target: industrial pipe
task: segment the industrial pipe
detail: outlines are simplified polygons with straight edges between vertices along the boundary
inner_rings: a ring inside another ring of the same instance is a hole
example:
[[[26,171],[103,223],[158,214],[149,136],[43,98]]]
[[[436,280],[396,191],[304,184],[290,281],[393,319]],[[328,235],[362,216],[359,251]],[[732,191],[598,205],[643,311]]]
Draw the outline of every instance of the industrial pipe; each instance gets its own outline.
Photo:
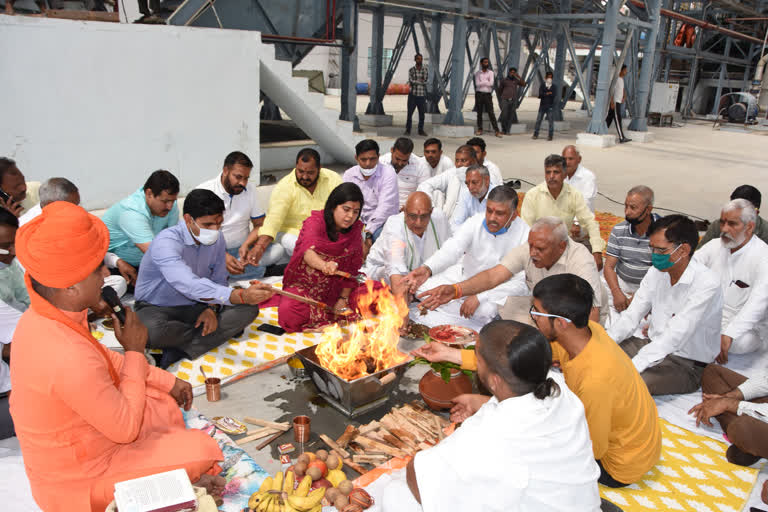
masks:
[[[722,27],[718,25],[714,25],[705,21],[694,18],[671,10],[662,8],[661,13],[662,15],[688,23],[699,27],[703,29],[711,30],[719,32],[725,35],[758,44],[762,44],[763,41],[755,37]],[[644,2],[637,0],[628,0],[634,5],[640,8],[645,8]]]

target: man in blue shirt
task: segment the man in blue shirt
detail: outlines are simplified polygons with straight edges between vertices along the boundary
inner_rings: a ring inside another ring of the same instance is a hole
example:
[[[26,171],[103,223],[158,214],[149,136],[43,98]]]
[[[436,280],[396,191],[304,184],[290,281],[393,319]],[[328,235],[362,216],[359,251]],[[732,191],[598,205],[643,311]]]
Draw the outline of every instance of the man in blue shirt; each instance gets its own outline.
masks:
[[[110,242],[108,251],[116,254],[120,259],[137,268],[154,237],[162,230],[177,223],[179,215],[176,200],[179,190],[179,180],[167,170],[159,170],[152,173],[142,188],[109,208],[102,218],[110,232]]]
[[[226,242],[220,234],[225,204],[212,190],[195,189],[188,194],[184,203],[183,217],[177,224],[159,233],[152,242],[140,267],[135,292],[135,311],[149,331],[148,347],[165,349],[160,364],[164,369],[183,357],[195,359],[242,332],[258,315],[258,304],[273,296],[270,285],[256,283],[245,289],[231,289],[227,284],[228,272],[226,266]]]

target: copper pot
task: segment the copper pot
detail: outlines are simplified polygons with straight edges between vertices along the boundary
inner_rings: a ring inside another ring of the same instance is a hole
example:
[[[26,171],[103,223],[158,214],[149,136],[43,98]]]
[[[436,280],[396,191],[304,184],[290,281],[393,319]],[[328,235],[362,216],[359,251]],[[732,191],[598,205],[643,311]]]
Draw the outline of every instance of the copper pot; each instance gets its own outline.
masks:
[[[455,369],[451,369],[451,374],[450,381],[446,383],[439,373],[432,370],[427,371],[419,383],[419,391],[424,401],[431,409],[436,410],[450,409],[453,406],[452,399],[459,395],[472,392],[472,380],[459,370]]]

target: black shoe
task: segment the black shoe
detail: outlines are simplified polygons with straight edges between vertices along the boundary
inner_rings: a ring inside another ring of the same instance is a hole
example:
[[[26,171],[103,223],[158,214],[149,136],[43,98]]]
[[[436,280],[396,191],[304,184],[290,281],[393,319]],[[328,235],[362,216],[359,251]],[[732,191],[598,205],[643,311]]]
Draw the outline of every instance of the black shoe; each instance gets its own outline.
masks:
[[[419,130],[418,135],[426,137],[428,134],[423,130]]]
[[[742,451],[737,446],[732,444],[733,445],[729,446],[726,452],[726,458],[730,463],[742,466],[750,466],[754,464],[762,458]]]
[[[536,134],[533,134],[532,139],[536,140],[537,138],[538,140],[538,134],[534,133]]]
[[[626,138],[626,137],[619,140],[619,143],[624,143],[631,142],[632,139]]]
[[[185,353],[179,349],[173,348],[167,348],[163,350],[163,352],[160,361],[158,365],[161,369],[166,369],[173,364],[178,361],[187,357]]]
[[[547,140],[550,141],[554,140],[553,139],[553,136],[552,135],[548,135],[548,136]]]

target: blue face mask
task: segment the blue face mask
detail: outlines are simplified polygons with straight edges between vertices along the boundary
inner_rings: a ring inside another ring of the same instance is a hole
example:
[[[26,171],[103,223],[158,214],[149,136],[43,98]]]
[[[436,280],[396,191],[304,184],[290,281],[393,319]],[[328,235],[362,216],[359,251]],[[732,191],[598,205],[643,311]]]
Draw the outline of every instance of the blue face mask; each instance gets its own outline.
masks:
[[[489,228],[488,229],[487,221],[484,219],[482,224],[485,230],[490,234],[497,236],[504,235],[502,234],[506,233],[511,225],[512,220],[512,216],[510,216],[510,219],[506,225],[502,228],[495,232],[491,232]]]
[[[671,253],[665,254],[660,254],[652,253],[652,264],[657,270],[663,271],[668,269],[674,266],[677,261],[671,261],[671,256],[680,248],[679,244]]]

